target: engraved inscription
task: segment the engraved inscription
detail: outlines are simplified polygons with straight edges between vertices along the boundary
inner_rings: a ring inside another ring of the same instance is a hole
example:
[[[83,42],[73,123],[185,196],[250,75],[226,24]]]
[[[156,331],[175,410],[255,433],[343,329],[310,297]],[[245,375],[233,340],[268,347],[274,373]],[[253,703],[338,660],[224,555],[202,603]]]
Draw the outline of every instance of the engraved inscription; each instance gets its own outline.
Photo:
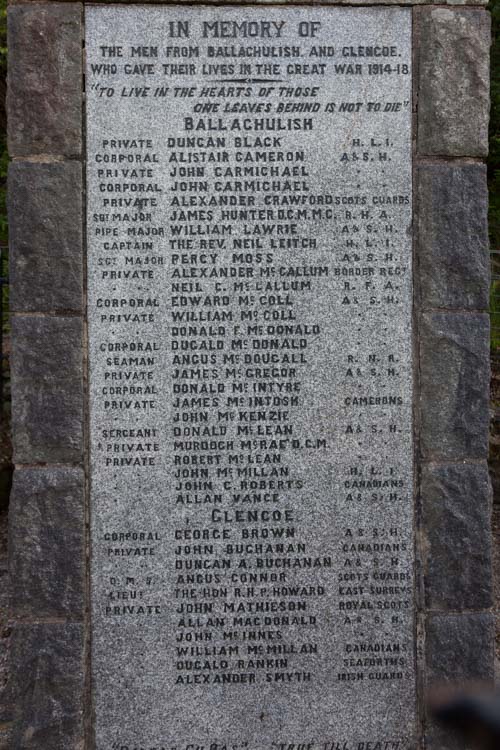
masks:
[[[88,230],[88,294],[91,422],[92,652],[97,750],[409,750],[414,747],[414,640],[413,581],[411,167],[411,11],[399,8],[213,8],[115,6],[86,8],[86,61]]]

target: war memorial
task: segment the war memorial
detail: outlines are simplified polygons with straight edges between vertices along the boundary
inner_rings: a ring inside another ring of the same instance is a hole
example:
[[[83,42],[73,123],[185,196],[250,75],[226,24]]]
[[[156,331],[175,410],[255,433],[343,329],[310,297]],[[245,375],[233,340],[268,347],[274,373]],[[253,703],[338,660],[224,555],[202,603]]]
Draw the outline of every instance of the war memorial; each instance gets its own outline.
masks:
[[[9,534],[13,619],[12,748],[58,750],[457,750],[456,739],[433,722],[427,707],[433,688],[464,682],[493,683],[493,639],[488,442],[489,326],[486,166],[489,95],[489,16],[480,4],[387,2],[310,4],[14,3],[9,8],[9,112],[14,478]]]

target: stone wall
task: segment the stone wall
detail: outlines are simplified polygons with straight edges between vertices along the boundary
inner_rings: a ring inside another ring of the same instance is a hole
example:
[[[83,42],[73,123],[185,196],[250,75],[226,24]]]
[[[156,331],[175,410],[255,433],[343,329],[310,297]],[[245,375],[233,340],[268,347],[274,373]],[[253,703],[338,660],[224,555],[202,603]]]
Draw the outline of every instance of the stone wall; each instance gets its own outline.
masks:
[[[420,408],[418,426],[420,478],[418,519],[422,576],[423,699],[435,683],[493,680],[494,617],[491,613],[492,597],[490,514],[491,494],[487,465],[489,408],[489,258],[488,254],[486,166],[481,161],[487,156],[489,17],[481,9],[421,8],[415,10],[416,57],[415,252],[417,290],[415,301],[418,326]],[[457,741],[426,722],[424,729],[425,747],[458,747]]]
[[[85,250],[83,162],[85,157],[83,119],[83,4],[24,2],[9,5],[9,148],[12,161],[9,176],[12,288],[12,398],[15,475],[11,503],[9,549],[12,586],[11,684],[0,720],[11,729],[11,748],[66,750],[91,748],[88,659],[86,456]],[[491,497],[487,466],[489,361],[487,203],[485,158],[487,154],[489,16],[480,5],[384,1],[383,5],[414,5],[414,48],[415,326],[415,380],[419,399],[415,409],[418,478],[417,511],[419,622],[418,656],[423,746],[432,749],[458,748],[457,743],[425,718],[426,695],[435,683],[493,679],[494,620],[492,612],[490,517]],[[343,5],[378,4],[364,0]]]
[[[85,536],[84,399],[85,359],[84,349],[83,194],[82,171],[83,147],[82,116],[82,5],[77,3],[26,4],[9,7],[9,150],[12,161],[9,173],[9,216],[11,239],[12,384],[13,440],[15,471],[9,518],[9,549],[12,629],[11,642],[12,683],[10,693],[11,747],[82,748],[85,663]]]

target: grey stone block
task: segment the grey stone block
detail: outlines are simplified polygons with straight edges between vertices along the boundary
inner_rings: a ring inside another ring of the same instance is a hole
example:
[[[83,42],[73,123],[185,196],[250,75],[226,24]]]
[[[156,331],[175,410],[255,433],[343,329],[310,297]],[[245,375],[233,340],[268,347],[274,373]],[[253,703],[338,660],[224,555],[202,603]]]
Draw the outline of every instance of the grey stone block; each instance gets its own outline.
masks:
[[[441,610],[485,609],[492,606],[491,545],[491,490],[487,465],[469,464],[427,465],[423,467],[421,485],[426,601],[427,608]]]
[[[489,361],[489,318],[487,314],[435,312],[422,314],[420,324],[420,405],[421,425],[420,442],[421,452],[424,458],[438,460],[473,458],[486,458],[488,453],[489,399],[490,366]]]
[[[15,682],[14,690],[17,712],[13,730],[12,747],[18,750],[80,750],[83,745],[83,692],[84,680],[83,657],[83,629],[81,624],[16,625],[13,631],[11,657]]]
[[[467,614],[447,614],[431,615],[427,617],[425,638],[426,648],[426,682],[429,687],[444,684],[455,684],[462,685],[467,682],[492,682],[494,677],[494,641],[495,629],[494,616],[489,613],[471,613]]]
[[[462,308],[477,310],[488,310],[489,300],[490,268],[487,221],[488,198],[485,165],[469,164],[460,166],[452,165],[425,165],[417,169],[418,215],[418,254],[421,300],[422,307]]]
[[[487,691],[493,687],[494,677],[494,615],[487,613],[474,613],[472,614],[450,614],[432,615],[427,618],[425,640],[426,648],[425,653],[427,700],[432,699],[436,691],[440,694],[443,689],[454,688],[467,689],[467,685],[482,684]],[[470,746],[461,733],[437,724],[428,714],[425,725],[425,747],[429,750],[469,750]]]
[[[30,463],[45,462],[54,463],[79,462],[82,458],[83,415],[82,346],[82,322],[80,318],[64,318],[28,316],[12,316],[12,422],[14,457],[15,463]]]
[[[62,617],[72,620],[83,619],[84,597],[85,560],[84,539],[84,477],[82,469],[57,467],[22,469],[15,471],[9,513],[9,541],[10,573],[15,584],[11,592],[12,609],[15,616],[50,617]]]
[[[12,311],[37,312],[62,311],[81,311],[83,298],[82,217],[82,166],[77,162],[54,163],[48,164],[14,162],[9,168],[9,205],[10,267],[11,287],[10,302]]]
[[[488,153],[490,16],[482,9],[452,9],[440,7],[418,10],[416,14],[416,27],[418,43],[418,113],[417,136],[418,151],[421,155],[484,156]]]
[[[11,156],[22,156],[42,154],[80,155],[82,139],[82,6],[78,3],[59,3],[37,4],[10,5],[8,28],[9,65],[7,105],[9,128],[9,149]]]
[[[471,613],[469,614],[448,614],[432,615],[427,618],[425,640],[426,686],[426,699],[434,699],[436,694],[440,696],[443,690],[466,689],[468,685],[475,690],[481,684],[488,693],[494,686],[494,661],[495,619],[492,613]],[[470,744],[462,733],[437,723],[428,715],[426,719],[424,734],[425,738],[424,745],[427,750],[470,750]]]

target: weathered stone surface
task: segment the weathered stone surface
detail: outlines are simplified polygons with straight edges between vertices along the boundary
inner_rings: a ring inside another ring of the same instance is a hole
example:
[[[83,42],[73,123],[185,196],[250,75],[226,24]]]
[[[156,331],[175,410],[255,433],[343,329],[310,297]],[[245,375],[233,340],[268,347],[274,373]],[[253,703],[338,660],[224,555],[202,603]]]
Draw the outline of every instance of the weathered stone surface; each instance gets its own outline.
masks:
[[[84,477],[82,469],[58,467],[19,469],[15,472],[9,512],[9,531],[10,571],[14,584],[11,594],[12,609],[15,616],[50,617],[63,617],[70,620],[81,620],[83,616],[84,600]]]
[[[77,318],[14,316],[12,320],[12,333],[13,349],[11,358],[12,376],[12,418],[14,457],[16,463],[48,462],[53,463],[77,462],[82,460],[83,389],[82,378],[82,320]]]
[[[422,520],[424,540],[424,571],[427,608],[439,610],[485,609],[492,606],[491,543],[490,519],[491,513],[491,491],[487,465],[471,464],[432,465],[423,466],[421,480]]]
[[[417,172],[418,210],[418,242],[417,247],[421,303],[423,308],[460,308],[480,310],[487,310],[489,301],[490,268],[488,248],[487,213],[488,199],[485,166],[474,164],[455,166],[443,164],[419,166]]]
[[[16,625],[13,631],[11,657],[15,670],[13,690],[17,712],[13,731],[12,748],[22,750],[80,750],[83,745],[84,668],[83,659],[83,628],[79,623],[59,624]]]
[[[462,684],[467,681],[491,681],[494,675],[493,660],[494,638],[494,616],[489,613],[471,613],[467,614],[447,614],[431,615],[427,616],[425,641],[426,647],[426,666],[427,682],[429,686],[443,683]]]
[[[21,156],[45,154],[79,155],[81,150],[82,109],[82,30],[81,26],[82,6],[78,3],[50,3],[45,4],[26,4],[9,7],[8,45],[9,55],[8,95],[7,99],[9,130],[9,151],[11,156]]]
[[[479,682],[488,690],[493,686],[494,676],[494,640],[495,636],[494,615],[487,613],[473,613],[469,614],[452,614],[432,615],[427,618],[425,640],[425,654],[427,699],[439,696],[442,689],[464,688],[471,683],[476,687]],[[461,732],[456,731],[434,721],[428,712],[425,728],[425,747],[431,750],[469,750],[470,746]]]
[[[420,374],[421,452],[424,457],[437,460],[469,458],[486,458],[488,451],[489,395],[489,317],[485,314],[439,312],[422,314],[420,324]]]
[[[488,152],[489,78],[490,18],[485,11],[478,9],[450,9],[443,7],[419,10],[416,15],[416,29],[418,44],[418,110],[417,133],[418,152],[422,155],[473,156],[485,156]]]
[[[82,212],[82,168],[78,162],[53,163],[49,164],[14,162],[9,167],[9,219],[11,291],[10,302],[12,311],[35,312],[62,311],[81,311],[83,299]]]

